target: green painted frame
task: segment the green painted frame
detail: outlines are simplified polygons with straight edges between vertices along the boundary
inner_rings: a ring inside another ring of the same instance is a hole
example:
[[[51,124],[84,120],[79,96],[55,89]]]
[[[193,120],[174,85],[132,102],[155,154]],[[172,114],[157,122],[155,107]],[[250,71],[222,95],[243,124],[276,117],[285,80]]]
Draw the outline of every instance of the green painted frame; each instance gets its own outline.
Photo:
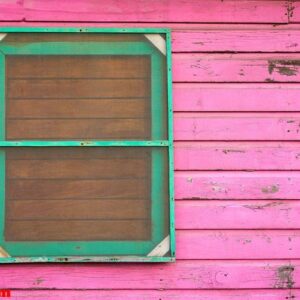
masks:
[[[174,215],[173,135],[171,54],[171,33],[169,29],[129,28],[52,28],[30,27],[0,27],[0,33],[42,32],[47,33],[51,32],[58,33],[125,33],[158,34],[165,35],[166,45],[166,57],[162,57],[158,50],[148,42],[122,42],[122,47],[115,48],[112,44],[107,43],[99,49],[99,43],[89,43],[85,46],[81,45],[80,49],[74,46],[75,42],[58,43],[52,42],[31,44],[20,47],[0,43],[0,86],[5,87],[5,55],[35,55],[39,54],[50,55],[84,54],[89,55],[101,54],[118,55],[150,55],[152,68],[152,96],[152,110],[163,116],[162,95],[162,67],[166,61],[167,87],[167,118],[168,122],[167,129],[168,139],[162,139],[163,118],[156,118],[157,114],[152,114],[153,123],[152,132],[152,140],[134,141],[69,141],[5,141],[5,88],[0,89],[0,114],[1,118],[0,129],[0,148],[7,147],[75,147],[79,146],[106,147],[122,146],[127,147],[153,147],[152,161],[154,182],[152,189],[152,218],[156,217],[155,225],[152,229],[153,241],[126,241],[60,242],[36,242],[43,245],[43,249],[48,249],[47,255],[42,256],[34,254],[38,248],[34,247],[33,242],[14,242],[14,247],[24,256],[6,257],[0,258],[0,263],[41,262],[139,262],[166,262],[175,261],[175,238]],[[158,153],[161,148],[167,149],[169,170],[168,175],[170,218],[169,224],[170,244],[169,256],[147,256],[146,254],[159,244],[163,237],[163,221],[164,217],[163,200],[159,199],[160,177],[154,173],[160,174],[163,170],[162,156]],[[1,168],[0,183],[0,206],[0,245],[11,251],[10,245],[3,240],[4,233],[5,193],[5,150],[0,150],[0,164]],[[78,245],[83,249],[88,247],[91,254],[78,256],[74,250]],[[59,255],[59,250],[62,246],[70,254],[69,256]],[[123,255],[126,250],[130,255]],[[114,256],[111,254],[113,248]]]

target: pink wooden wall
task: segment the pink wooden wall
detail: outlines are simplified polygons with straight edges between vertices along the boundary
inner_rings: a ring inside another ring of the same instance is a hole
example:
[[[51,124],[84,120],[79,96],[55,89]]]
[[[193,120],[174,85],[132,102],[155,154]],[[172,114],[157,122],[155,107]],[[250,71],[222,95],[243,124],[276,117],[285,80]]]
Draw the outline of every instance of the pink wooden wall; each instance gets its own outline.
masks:
[[[261,0],[153,0],[110,0],[106,1],[88,0],[0,0],[0,20],[3,26],[78,26],[168,27],[172,28],[174,77],[175,127],[176,150],[175,154],[177,255],[177,262],[172,264],[130,264],[0,265],[0,288],[12,289],[13,299],[82,299],[133,300],[137,299],[186,300],[192,299],[211,300],[285,300],[300,299],[300,74],[300,23],[300,5],[299,1]]]

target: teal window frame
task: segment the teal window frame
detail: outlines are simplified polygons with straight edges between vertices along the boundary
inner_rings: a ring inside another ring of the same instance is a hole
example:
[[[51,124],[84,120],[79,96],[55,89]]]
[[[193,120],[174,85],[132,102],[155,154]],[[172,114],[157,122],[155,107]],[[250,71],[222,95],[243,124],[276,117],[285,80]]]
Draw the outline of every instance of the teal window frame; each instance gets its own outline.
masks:
[[[162,55],[159,50],[149,42],[122,42],[120,47],[116,47],[111,43],[106,43],[99,48],[99,42],[89,42],[76,47],[76,42],[60,42],[34,43],[15,46],[11,44],[0,43],[0,175],[0,245],[10,253],[12,257],[0,257],[0,263],[41,262],[163,262],[175,261],[174,197],[174,189],[173,134],[172,91],[171,48],[171,33],[169,29],[159,28],[55,28],[30,27],[0,27],[0,33],[72,33],[76,34],[85,33],[121,33],[160,34],[165,36],[166,46],[166,56]],[[4,240],[5,202],[5,148],[10,147],[115,147],[152,147],[152,207],[151,211],[152,219],[152,241],[109,241],[57,242],[8,242]],[[100,141],[96,140],[68,141],[5,141],[5,55],[99,55],[151,55],[151,101],[152,111],[159,112],[152,115],[152,139],[139,141]],[[165,216],[164,207],[164,201],[161,194],[161,180],[159,175],[165,172],[163,159],[159,151],[163,146],[168,152],[169,222],[170,248],[168,256],[146,256],[165,238],[163,232]],[[163,113],[163,72],[166,72],[167,112],[165,119],[160,117]],[[167,139],[163,139],[163,123],[167,121]],[[38,255],[42,246],[46,254],[42,256]],[[60,255],[60,252],[71,254],[67,256]],[[82,251],[78,255],[78,246]]]

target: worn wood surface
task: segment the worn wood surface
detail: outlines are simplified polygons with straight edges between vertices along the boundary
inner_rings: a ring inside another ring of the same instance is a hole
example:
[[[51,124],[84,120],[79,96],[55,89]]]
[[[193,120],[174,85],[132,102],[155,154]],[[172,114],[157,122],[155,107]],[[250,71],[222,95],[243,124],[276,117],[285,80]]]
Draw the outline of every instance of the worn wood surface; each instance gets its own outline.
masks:
[[[0,269],[0,284],[2,288],[25,289],[71,289],[76,290],[85,289],[130,289],[145,290],[154,289],[199,289],[212,290],[217,289],[221,290],[234,289],[257,289],[300,288],[300,260],[222,260],[218,260],[179,260],[175,263],[165,264],[100,264],[38,265],[24,265],[18,266],[2,265]]]
[[[149,137],[150,133],[149,117],[150,113],[149,105],[150,87],[149,81],[150,63],[146,56],[137,57],[115,56],[106,57],[102,56],[82,56],[76,58],[69,56],[10,56],[6,63],[7,89],[7,101],[6,135],[7,139],[140,139]],[[18,44],[23,40],[16,37],[14,41],[9,42]]]
[[[246,142],[236,141],[227,142],[220,141],[216,142],[175,142],[175,170],[256,170],[300,170],[300,146],[298,142],[264,142]]]
[[[7,240],[21,241],[86,240],[97,240],[144,239],[149,235],[150,214],[149,205],[150,194],[147,182],[151,173],[149,155],[151,150],[131,148],[124,152],[119,148],[90,148],[86,149],[80,148],[57,148],[47,149],[7,149],[6,174],[6,225],[5,236]]]
[[[190,53],[188,54],[174,54],[174,62],[173,73],[175,82],[300,82],[300,76],[299,71],[300,67],[300,54],[260,54],[259,56],[256,54],[196,54]]]
[[[172,44],[174,52],[258,52],[298,52],[300,49],[300,44],[297,42],[300,37],[299,28],[287,29],[268,28],[260,26],[256,26],[256,28],[243,28],[236,26],[226,26],[222,25],[214,28],[201,25],[203,26],[203,28],[199,27],[193,30],[183,30],[177,29],[173,34]]]
[[[266,1],[252,0],[239,3],[233,0],[224,2],[217,0],[206,2],[199,6],[199,3],[190,0],[188,1],[178,0],[175,6],[171,0],[157,1],[152,1],[151,5],[140,0],[135,3],[129,0],[123,1],[104,1],[106,2],[76,0],[71,7],[68,0],[46,2],[39,0],[23,0],[22,2],[15,0],[11,3],[6,1],[0,5],[1,12],[0,19],[15,21],[71,21],[80,22],[84,21],[127,22],[188,22],[205,23],[209,22],[226,23],[288,23],[288,12],[286,1]]]
[[[176,228],[179,229],[262,229],[300,229],[300,204],[298,200],[230,200],[226,201],[218,200],[203,200],[199,201],[195,200],[178,200],[176,203]]]
[[[278,112],[283,111],[300,112],[299,92],[300,87],[296,84],[269,84],[261,83],[257,84],[249,83],[246,84],[242,83],[224,83],[220,84],[216,83],[177,83],[173,84],[174,102],[174,110],[184,112],[223,112],[221,111],[230,112]]]
[[[124,300],[122,299],[135,300],[139,299],[142,300],[196,300],[194,299],[203,300],[274,300],[297,299],[299,296],[299,290],[232,290],[224,291],[184,290],[174,290],[170,291],[161,289],[161,290],[112,290],[109,291],[105,290],[74,291],[66,290],[55,291],[43,290],[32,291],[22,290],[14,290],[11,294],[11,299],[22,299],[27,300],[32,299],[39,300],[62,299],[75,300],[79,299],[92,300]]]
[[[300,103],[299,98],[299,24],[299,3],[295,1],[174,1],[155,1],[151,3],[126,1],[102,2],[77,0],[70,5],[68,1],[0,1],[0,20],[4,26],[127,27],[166,27],[172,29],[175,123],[176,217],[178,261],[173,264],[93,264],[0,266],[0,288],[25,289],[13,291],[13,297],[28,299],[123,299],[284,300],[298,299],[300,285],[299,260],[299,171],[298,152]],[[26,117],[32,117],[47,110],[49,114],[65,116],[69,106],[59,110],[46,104],[38,104],[43,94],[38,81],[34,82],[37,99],[22,100],[21,88],[16,89],[16,82],[25,92],[29,82],[12,80],[13,93],[19,105],[12,116],[17,117],[26,111]],[[125,95],[130,102],[133,97],[146,98],[145,90],[139,90],[140,82],[133,82],[127,94],[122,90],[114,88],[115,96]],[[28,218],[32,212],[21,207],[27,201],[48,210],[49,217],[58,211],[47,209],[47,202],[28,199],[17,202],[20,208]],[[73,114],[101,116],[101,110],[81,109],[79,104],[73,106]],[[119,114],[118,103],[105,101],[107,114]],[[91,97],[105,97],[105,88],[111,84],[95,82],[94,86],[101,87]],[[134,110],[131,102],[122,113],[131,115],[142,111],[142,107]],[[61,210],[59,218],[70,217],[69,210]],[[65,84],[67,92],[71,92],[74,81]],[[33,106],[33,110],[26,109],[30,100]],[[279,25],[290,21],[296,24]],[[91,98],[89,105],[96,105]],[[85,210],[75,212],[84,215]],[[132,182],[121,188],[127,189]]]
[[[300,230],[214,230],[204,230],[200,231],[194,230],[178,230],[176,235],[177,247],[177,255],[178,259],[263,259],[298,259],[300,250]]]
[[[226,200],[239,199],[243,200],[268,199],[290,199],[299,200],[300,195],[300,191],[299,187],[300,183],[300,172],[298,171],[291,172],[287,171],[271,171],[267,172],[263,171],[248,172],[238,171],[229,171],[225,172],[217,171],[194,171],[186,172],[180,171],[175,174],[175,195],[177,199],[193,199],[197,200],[206,199],[222,199]]]
[[[248,141],[252,140],[261,141],[270,141],[274,140],[279,141],[283,141],[300,140],[300,113],[178,113],[174,115],[175,120],[174,125],[174,136],[175,140],[186,141],[195,141],[199,140],[212,141]]]

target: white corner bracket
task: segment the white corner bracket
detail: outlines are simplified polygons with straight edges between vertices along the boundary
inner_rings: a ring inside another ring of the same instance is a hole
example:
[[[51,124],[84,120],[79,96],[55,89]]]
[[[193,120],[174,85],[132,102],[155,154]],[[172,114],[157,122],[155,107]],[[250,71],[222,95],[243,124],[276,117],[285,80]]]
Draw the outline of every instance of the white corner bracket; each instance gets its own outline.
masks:
[[[166,55],[166,43],[164,39],[161,35],[157,34],[145,34],[144,36],[159,50],[162,54]]]
[[[1,41],[5,38],[7,34],[1,33],[0,34],[0,41]]]
[[[4,258],[11,257],[1,246],[0,249],[0,258]]]
[[[170,237],[169,235],[159,243],[147,256],[149,256],[162,257],[166,255],[170,249]]]

